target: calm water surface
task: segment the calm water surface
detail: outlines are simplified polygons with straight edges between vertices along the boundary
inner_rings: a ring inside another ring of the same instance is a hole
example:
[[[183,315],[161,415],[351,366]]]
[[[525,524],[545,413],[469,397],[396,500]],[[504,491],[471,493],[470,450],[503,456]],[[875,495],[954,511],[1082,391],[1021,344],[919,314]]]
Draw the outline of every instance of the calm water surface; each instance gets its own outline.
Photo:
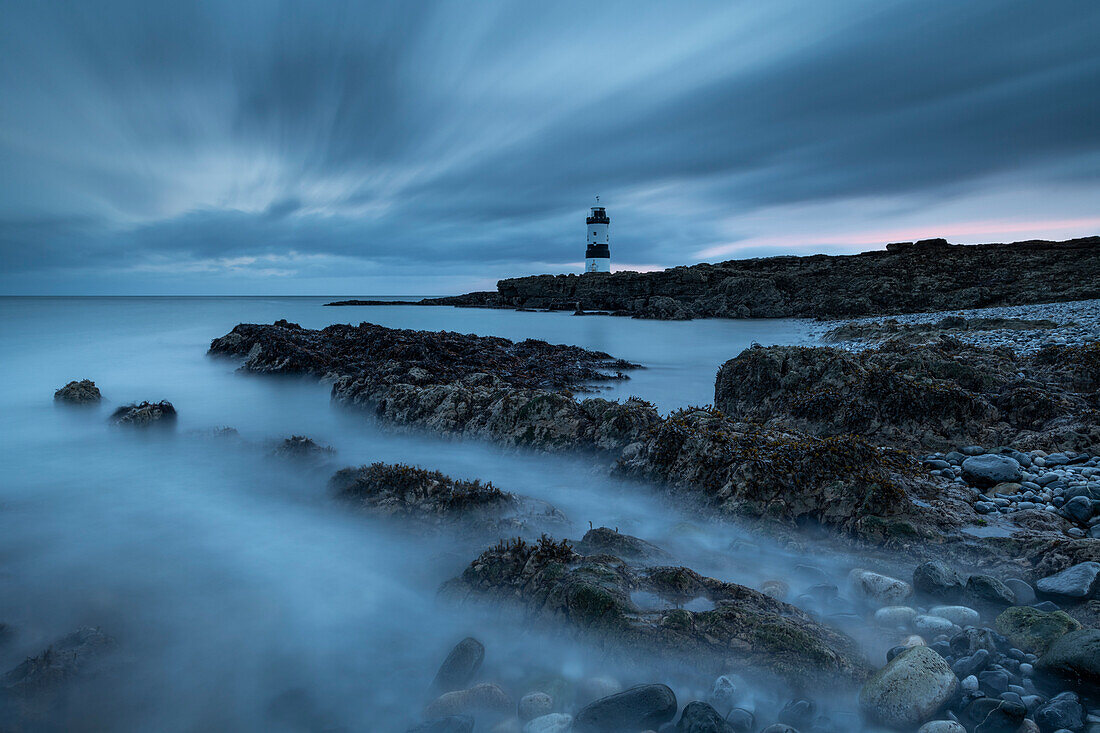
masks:
[[[311,328],[365,320],[394,327],[455,331],[578,344],[646,365],[607,392],[610,397],[642,396],[666,410],[711,401],[716,368],[751,343],[805,343],[811,325],[797,321],[703,321],[672,323],[613,318],[428,307],[322,308],[325,298],[2,298],[0,309],[0,617],[14,632],[0,647],[2,672],[79,625],[100,626],[120,642],[109,670],[75,687],[58,730],[402,730],[419,715],[424,690],[451,644],[471,633],[487,644],[485,676],[506,681],[532,668],[569,679],[611,673],[631,683],[627,671],[608,669],[584,648],[542,638],[528,626],[439,602],[435,592],[441,582],[458,574],[477,552],[445,538],[418,536],[354,515],[330,501],[325,481],[340,466],[378,461],[414,463],[456,476],[487,479],[504,488],[552,502],[570,518],[577,538],[592,524],[611,526],[676,548],[681,558],[702,572],[751,585],[778,574],[797,587],[821,580],[791,573],[803,557],[744,537],[732,526],[707,522],[648,487],[618,482],[582,459],[503,451],[486,444],[388,432],[364,415],[330,404],[327,386],[308,380],[239,375],[233,363],[204,356],[210,340],[241,322],[268,322],[282,317]],[[168,398],[180,412],[175,431],[130,432],[109,427],[105,417],[120,403]],[[270,456],[272,442],[293,434],[308,435],[338,451],[327,465],[299,465]],[[86,411],[54,407],[51,393],[69,379],[95,379],[106,404]],[[239,438],[215,437],[220,426],[234,426]],[[690,676],[680,681],[685,696],[699,692]]]

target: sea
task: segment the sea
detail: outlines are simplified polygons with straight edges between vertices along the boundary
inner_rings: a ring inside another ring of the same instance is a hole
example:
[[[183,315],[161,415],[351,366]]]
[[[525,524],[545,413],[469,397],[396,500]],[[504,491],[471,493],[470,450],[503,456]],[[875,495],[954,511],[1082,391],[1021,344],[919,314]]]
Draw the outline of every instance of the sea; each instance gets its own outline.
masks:
[[[329,386],[315,379],[241,374],[232,361],[207,356],[208,343],[243,322],[268,323],[283,318],[309,328],[366,321],[394,328],[441,330],[580,345],[643,365],[625,381],[592,385],[611,400],[639,395],[663,411],[711,403],[718,366],[753,344],[812,344],[815,324],[797,320],[707,320],[666,322],[599,316],[415,306],[324,307],[330,297],[0,297],[0,675],[79,627],[99,627],[115,641],[114,650],[66,685],[61,701],[37,721],[42,730],[93,731],[404,731],[419,721],[431,680],[448,650],[464,636],[476,636],[487,648],[482,677],[508,685],[536,674],[570,684],[609,676],[623,685],[656,680],[673,685],[683,703],[708,692],[710,682],[689,670],[622,668],[589,644],[563,636],[553,624],[498,609],[468,609],[438,594],[441,583],[460,574],[479,552],[442,533],[425,533],[364,516],[333,500],[327,481],[337,468],[377,462],[406,463],[482,481],[553,504],[568,517],[574,540],[591,527],[608,526],[670,548],[692,568],[723,580],[753,585],[778,577],[792,585],[792,596],[827,577],[840,579],[852,562],[764,540],[673,498],[660,488],[618,478],[591,456],[550,455],[402,430],[330,401]],[[109,413],[121,404],[169,399],[179,412],[174,430],[126,430],[108,424]],[[72,379],[94,379],[105,399],[99,407],[76,409],[55,405],[52,392]],[[295,462],[272,455],[279,441],[295,434],[335,450],[320,461]],[[783,704],[747,681],[746,705]],[[821,574],[800,576],[792,569],[809,565]]]

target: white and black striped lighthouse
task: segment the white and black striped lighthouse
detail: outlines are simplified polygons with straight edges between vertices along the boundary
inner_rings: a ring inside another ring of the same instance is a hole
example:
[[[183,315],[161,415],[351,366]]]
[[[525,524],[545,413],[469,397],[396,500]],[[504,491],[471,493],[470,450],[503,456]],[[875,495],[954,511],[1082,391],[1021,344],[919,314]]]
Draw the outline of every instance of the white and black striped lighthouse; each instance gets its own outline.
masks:
[[[595,206],[591,207],[590,213],[586,219],[587,230],[586,237],[585,272],[610,272],[610,262],[609,239],[608,231],[610,220],[603,206],[599,205],[599,197],[597,196]]]

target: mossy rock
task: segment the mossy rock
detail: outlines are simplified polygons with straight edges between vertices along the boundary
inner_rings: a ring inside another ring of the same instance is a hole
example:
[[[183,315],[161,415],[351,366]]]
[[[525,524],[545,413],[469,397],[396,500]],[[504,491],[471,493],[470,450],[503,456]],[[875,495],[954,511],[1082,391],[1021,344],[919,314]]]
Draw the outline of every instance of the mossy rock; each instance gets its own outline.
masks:
[[[1031,651],[1041,655],[1058,639],[1067,633],[1081,628],[1081,624],[1063,611],[1046,612],[1027,606],[1015,606],[1007,609],[998,616],[995,622],[996,629],[1011,641],[1013,645],[1021,649]]]

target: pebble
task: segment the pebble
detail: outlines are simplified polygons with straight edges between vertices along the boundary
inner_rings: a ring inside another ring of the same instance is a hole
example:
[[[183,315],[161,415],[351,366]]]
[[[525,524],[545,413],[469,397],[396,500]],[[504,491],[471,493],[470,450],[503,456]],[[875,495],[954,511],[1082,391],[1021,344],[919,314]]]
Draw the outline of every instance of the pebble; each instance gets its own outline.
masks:
[[[523,729],[524,733],[568,733],[571,729],[573,724],[573,720],[572,716],[562,713],[551,713],[533,719],[526,723]]]

